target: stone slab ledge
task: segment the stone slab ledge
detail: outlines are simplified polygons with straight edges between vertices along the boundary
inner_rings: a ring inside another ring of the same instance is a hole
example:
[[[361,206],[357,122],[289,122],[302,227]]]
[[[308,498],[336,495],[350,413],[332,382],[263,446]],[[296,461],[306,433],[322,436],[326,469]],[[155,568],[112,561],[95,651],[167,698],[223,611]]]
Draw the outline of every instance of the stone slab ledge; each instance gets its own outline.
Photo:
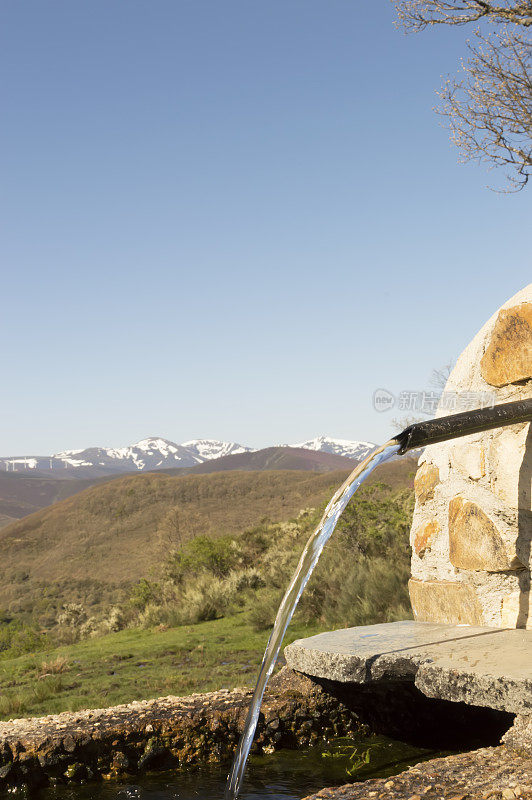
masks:
[[[370,684],[381,680],[412,681],[423,694],[430,697],[526,715],[532,715],[532,630],[508,630],[476,626],[459,626],[425,622],[405,621],[350,628],[324,633],[296,641],[284,649],[285,657],[289,667],[312,677],[345,683]]]

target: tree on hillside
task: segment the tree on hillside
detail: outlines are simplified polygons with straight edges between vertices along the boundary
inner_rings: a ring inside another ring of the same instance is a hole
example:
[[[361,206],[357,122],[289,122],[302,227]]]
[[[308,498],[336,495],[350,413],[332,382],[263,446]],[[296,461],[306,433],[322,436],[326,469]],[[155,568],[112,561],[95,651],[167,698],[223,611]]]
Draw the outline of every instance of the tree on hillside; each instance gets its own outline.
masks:
[[[532,0],[502,0],[498,3],[487,0],[393,0],[397,6],[399,22],[405,30],[417,32],[434,25],[460,26],[478,22],[473,41],[467,41],[468,57],[462,61],[459,76],[448,79],[439,94],[443,102],[438,111],[447,118],[451,132],[451,139],[460,151],[462,161],[479,160],[506,170],[510,190],[520,190],[527,184],[532,168]]]
[[[178,551],[184,544],[189,539],[201,528],[200,520],[198,515],[192,511],[184,509],[177,505],[170,508],[159,524],[157,530],[159,544],[164,553],[173,552]]]

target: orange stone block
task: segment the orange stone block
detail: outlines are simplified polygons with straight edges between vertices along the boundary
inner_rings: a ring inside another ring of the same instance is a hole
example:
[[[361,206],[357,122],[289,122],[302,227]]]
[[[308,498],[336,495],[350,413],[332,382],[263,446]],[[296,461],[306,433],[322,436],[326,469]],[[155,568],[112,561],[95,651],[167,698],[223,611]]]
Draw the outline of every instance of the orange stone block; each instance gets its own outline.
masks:
[[[423,557],[425,553],[430,550],[433,542],[436,537],[441,531],[441,527],[436,520],[432,520],[420,526],[416,531],[414,538],[414,551],[419,557]]]
[[[410,579],[409,584],[410,599],[416,620],[448,624],[459,624],[482,625],[483,621],[482,609],[473,588],[465,583],[449,581],[423,581],[415,579]]]
[[[500,311],[488,344],[480,364],[482,376],[486,382],[493,386],[500,387],[532,378],[532,303],[525,302],[511,308]]]
[[[415,497],[421,505],[433,496],[435,488],[440,481],[438,468],[428,463],[424,463],[419,467],[414,480]]]
[[[505,543],[495,525],[477,504],[458,496],[449,501],[449,550],[450,560],[453,565],[459,569],[490,571],[495,572],[523,568],[518,560],[509,556]]]

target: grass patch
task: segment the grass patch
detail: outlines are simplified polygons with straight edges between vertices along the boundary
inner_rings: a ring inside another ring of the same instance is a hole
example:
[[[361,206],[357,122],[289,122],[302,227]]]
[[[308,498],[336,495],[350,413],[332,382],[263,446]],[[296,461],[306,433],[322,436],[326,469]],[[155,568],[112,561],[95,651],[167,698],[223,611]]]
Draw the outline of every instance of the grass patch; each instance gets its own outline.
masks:
[[[5,719],[21,716],[33,716],[112,705],[172,694],[180,695],[253,684],[268,637],[268,632],[255,632],[245,614],[164,630],[149,630],[133,629],[107,635],[33,655],[26,655],[0,661],[0,718]],[[296,624],[288,631],[286,642],[318,632],[318,626]],[[56,669],[55,674],[43,674],[45,664]]]

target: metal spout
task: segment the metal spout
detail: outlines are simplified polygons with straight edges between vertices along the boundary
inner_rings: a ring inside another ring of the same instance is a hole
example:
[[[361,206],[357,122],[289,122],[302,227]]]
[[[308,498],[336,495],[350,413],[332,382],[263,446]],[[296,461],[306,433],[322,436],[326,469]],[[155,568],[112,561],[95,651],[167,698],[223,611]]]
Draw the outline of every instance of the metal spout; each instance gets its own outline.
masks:
[[[489,408],[477,409],[413,424],[406,428],[393,439],[401,445],[398,453],[402,455],[411,449],[423,447],[440,442],[512,424],[532,421],[532,398],[496,405]]]

